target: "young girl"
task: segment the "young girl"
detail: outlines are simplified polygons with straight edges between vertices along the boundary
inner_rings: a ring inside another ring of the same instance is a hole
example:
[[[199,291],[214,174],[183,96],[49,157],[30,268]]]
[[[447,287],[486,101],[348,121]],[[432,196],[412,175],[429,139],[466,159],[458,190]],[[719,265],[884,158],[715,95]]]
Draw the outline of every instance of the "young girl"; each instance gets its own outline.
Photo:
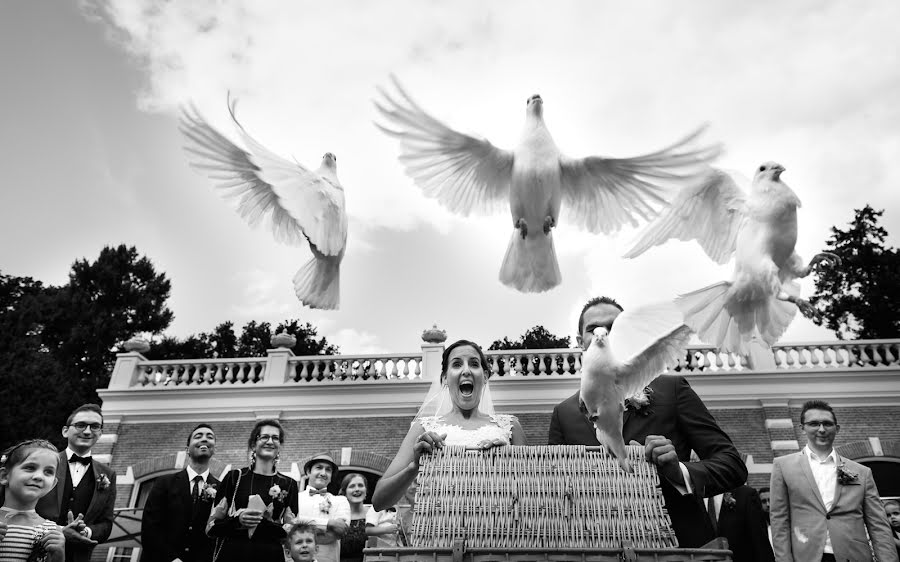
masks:
[[[59,451],[51,444],[43,440],[28,440],[20,443],[6,450],[0,457],[0,493],[4,493],[4,504],[0,509],[0,519],[7,524],[6,534],[0,542],[0,561],[42,562],[64,562],[65,556],[63,534],[55,523],[42,518],[34,511],[38,500],[50,492],[55,486]]]

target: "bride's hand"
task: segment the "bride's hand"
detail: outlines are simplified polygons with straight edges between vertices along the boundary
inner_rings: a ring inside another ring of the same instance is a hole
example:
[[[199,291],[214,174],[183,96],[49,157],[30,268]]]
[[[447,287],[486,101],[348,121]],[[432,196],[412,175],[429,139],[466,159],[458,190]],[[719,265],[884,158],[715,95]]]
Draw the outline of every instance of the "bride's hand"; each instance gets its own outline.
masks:
[[[414,447],[414,453],[415,463],[418,465],[420,457],[426,453],[431,453],[443,446],[446,434],[441,434],[431,431],[427,431],[418,436],[416,439]]]
[[[485,450],[495,447],[508,445],[509,444],[507,440],[499,438],[496,438],[492,440],[486,439],[478,443],[477,446],[482,449]]]

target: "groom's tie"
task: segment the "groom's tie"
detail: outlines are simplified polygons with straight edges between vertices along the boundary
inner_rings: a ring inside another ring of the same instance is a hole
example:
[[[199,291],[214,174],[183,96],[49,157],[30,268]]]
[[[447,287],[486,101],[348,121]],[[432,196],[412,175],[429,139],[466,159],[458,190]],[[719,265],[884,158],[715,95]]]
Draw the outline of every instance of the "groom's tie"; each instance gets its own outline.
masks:
[[[717,520],[715,506],[715,496],[709,496],[707,502],[707,508],[713,531],[716,536],[718,535]]]
[[[200,495],[200,486],[202,479],[202,475],[197,475],[193,478],[192,495],[192,499],[195,504],[198,500]]]

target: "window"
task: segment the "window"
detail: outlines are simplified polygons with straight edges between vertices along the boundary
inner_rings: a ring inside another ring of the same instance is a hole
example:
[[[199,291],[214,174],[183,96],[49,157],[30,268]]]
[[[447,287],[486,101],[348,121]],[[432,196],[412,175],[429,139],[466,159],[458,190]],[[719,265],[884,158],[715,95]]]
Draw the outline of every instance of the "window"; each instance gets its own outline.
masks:
[[[140,549],[127,547],[123,548],[119,547],[108,548],[107,562],[138,562],[140,554]]]

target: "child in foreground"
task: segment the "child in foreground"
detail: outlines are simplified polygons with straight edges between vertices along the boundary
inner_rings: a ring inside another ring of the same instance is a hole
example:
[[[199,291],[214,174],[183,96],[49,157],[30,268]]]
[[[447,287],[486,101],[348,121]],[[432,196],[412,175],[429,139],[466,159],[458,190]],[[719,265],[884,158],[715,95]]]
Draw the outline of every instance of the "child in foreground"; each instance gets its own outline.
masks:
[[[316,541],[316,529],[315,525],[302,522],[294,524],[290,527],[287,533],[287,542],[291,559],[294,562],[314,562],[318,549]]]
[[[0,543],[0,560],[7,562],[65,562],[65,539],[60,529],[54,522],[44,519],[36,513],[35,509],[39,499],[46,495],[56,486],[59,455],[56,447],[44,440],[27,440],[11,447],[0,456],[0,493],[4,493],[4,504],[0,509],[0,518],[6,525],[6,532]]]

